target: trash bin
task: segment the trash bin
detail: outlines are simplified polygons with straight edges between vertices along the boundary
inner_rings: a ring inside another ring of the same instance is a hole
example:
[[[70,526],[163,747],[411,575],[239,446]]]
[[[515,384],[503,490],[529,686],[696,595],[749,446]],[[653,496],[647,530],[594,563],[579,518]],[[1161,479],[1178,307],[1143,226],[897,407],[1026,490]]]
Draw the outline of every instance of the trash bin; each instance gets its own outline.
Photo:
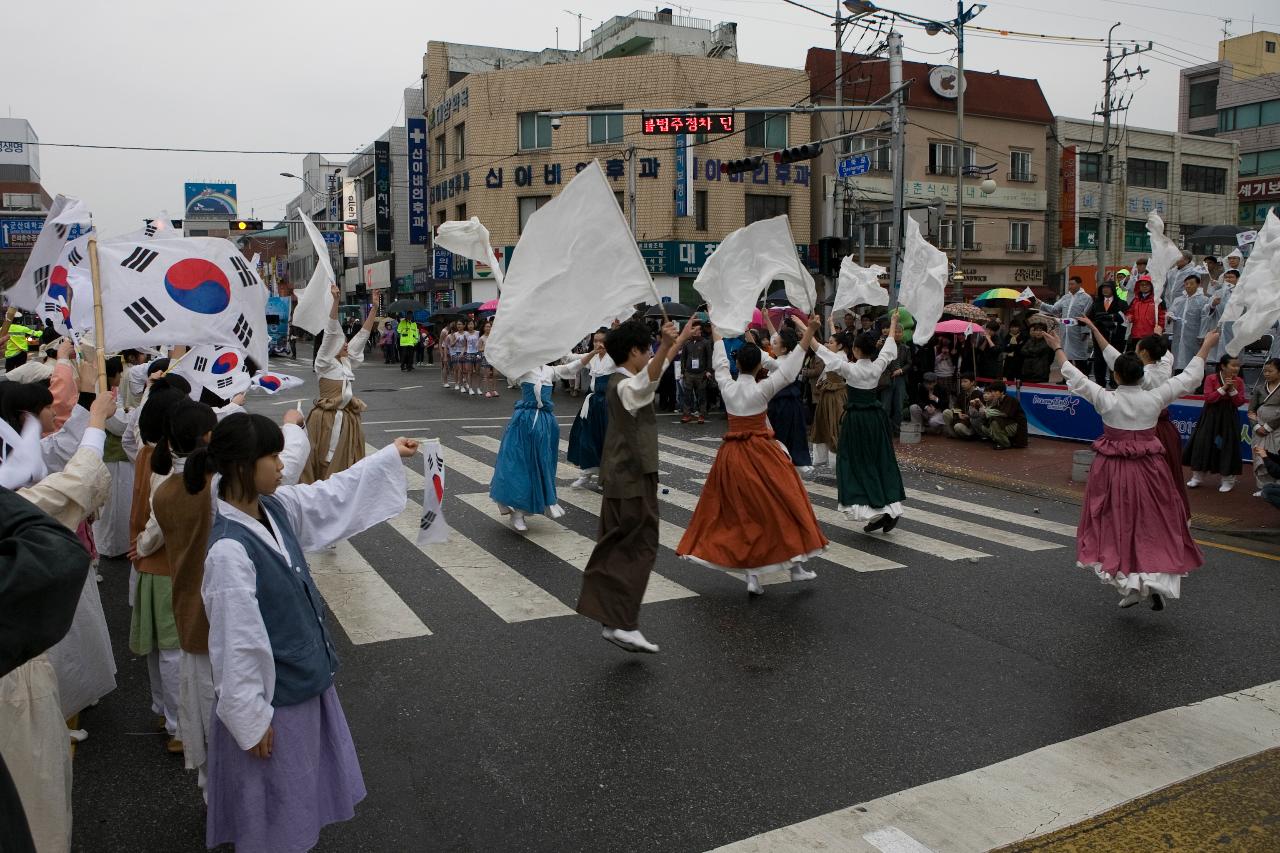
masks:
[[[1073,456],[1071,478],[1072,481],[1082,483],[1087,481],[1089,470],[1096,455],[1095,452],[1089,449],[1074,451]]]
[[[905,444],[919,444],[921,441],[921,424],[908,421],[901,423],[900,434],[900,443]]]

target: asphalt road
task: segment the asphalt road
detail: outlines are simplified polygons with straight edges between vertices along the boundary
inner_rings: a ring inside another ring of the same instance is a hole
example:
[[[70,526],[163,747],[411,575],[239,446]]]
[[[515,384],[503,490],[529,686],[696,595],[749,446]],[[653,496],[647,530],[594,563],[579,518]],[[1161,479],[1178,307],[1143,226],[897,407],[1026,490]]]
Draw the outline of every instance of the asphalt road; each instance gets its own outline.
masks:
[[[369,568],[355,588],[323,584],[343,662],[337,681],[370,792],[352,821],[326,829],[318,849],[330,851],[701,851],[994,762],[1144,715],[1279,679],[1280,626],[1273,605],[1280,587],[1274,561],[1206,548],[1207,566],[1184,583],[1184,598],[1157,614],[1143,606],[1119,612],[1115,595],[1074,563],[1075,507],[908,472],[909,512],[894,535],[874,538],[844,524],[823,523],[828,536],[846,549],[830,561],[813,562],[817,581],[768,585],[762,598],[749,599],[740,580],[681,561],[665,547],[656,566],[669,599],[645,605],[641,627],[663,650],[658,656],[630,656],[599,639],[599,627],[573,614],[584,551],[597,528],[590,495],[561,486],[568,514],[557,522],[534,517],[527,538],[504,527],[484,497],[485,479],[514,395],[490,400],[444,392],[436,370],[402,374],[376,357],[358,373],[367,441],[379,447],[398,435],[441,438],[449,468],[445,512],[455,538],[440,566],[395,527],[384,524],[350,541]],[[106,561],[102,594],[117,650],[119,688],[80,720],[91,735],[75,756],[75,850],[201,850],[205,814],[195,782],[150,730],[145,664],[127,653],[127,564]],[[662,417],[663,520],[682,529],[716,443],[724,422],[719,415],[701,427]],[[812,480],[815,507],[833,511],[830,475]],[[279,413],[302,393],[252,399],[256,411]],[[563,437],[580,400],[556,393]],[[310,367],[284,361],[273,368],[304,376]]]

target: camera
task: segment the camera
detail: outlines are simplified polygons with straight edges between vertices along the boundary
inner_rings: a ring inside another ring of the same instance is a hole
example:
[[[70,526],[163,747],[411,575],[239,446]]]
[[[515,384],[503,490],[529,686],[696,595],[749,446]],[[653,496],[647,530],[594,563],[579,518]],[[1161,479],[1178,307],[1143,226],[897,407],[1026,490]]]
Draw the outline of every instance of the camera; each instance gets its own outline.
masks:
[[[562,124],[562,119],[557,116],[551,118],[550,123],[552,129],[557,130],[561,128]]]

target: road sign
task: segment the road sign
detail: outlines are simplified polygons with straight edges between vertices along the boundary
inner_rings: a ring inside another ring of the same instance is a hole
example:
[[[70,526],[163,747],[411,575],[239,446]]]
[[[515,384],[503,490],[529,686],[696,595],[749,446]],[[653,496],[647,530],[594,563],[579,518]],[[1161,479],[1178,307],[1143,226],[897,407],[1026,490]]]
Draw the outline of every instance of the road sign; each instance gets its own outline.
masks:
[[[871,161],[869,154],[860,154],[842,159],[838,163],[838,176],[844,178],[867,174],[870,170]]]

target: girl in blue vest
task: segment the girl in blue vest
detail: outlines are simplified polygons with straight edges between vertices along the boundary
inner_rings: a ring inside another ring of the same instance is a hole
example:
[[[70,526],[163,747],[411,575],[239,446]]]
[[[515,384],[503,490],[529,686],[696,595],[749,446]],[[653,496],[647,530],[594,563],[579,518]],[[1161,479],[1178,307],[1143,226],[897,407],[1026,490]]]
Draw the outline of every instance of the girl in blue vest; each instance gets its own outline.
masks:
[[[301,851],[314,847],[325,824],[351,819],[365,789],[351,736],[333,684],[338,658],[326,624],[324,606],[304,556],[395,516],[407,507],[407,481],[402,460],[416,453],[417,442],[403,438],[331,477],[308,485],[282,486],[284,438],[280,427],[263,415],[242,413],[228,416],[213,430],[209,444],[189,455],[183,475],[187,492],[198,493],[216,473],[218,498],[201,592],[209,622],[209,653],[217,699],[209,732],[207,846],[234,842],[237,851]]]

